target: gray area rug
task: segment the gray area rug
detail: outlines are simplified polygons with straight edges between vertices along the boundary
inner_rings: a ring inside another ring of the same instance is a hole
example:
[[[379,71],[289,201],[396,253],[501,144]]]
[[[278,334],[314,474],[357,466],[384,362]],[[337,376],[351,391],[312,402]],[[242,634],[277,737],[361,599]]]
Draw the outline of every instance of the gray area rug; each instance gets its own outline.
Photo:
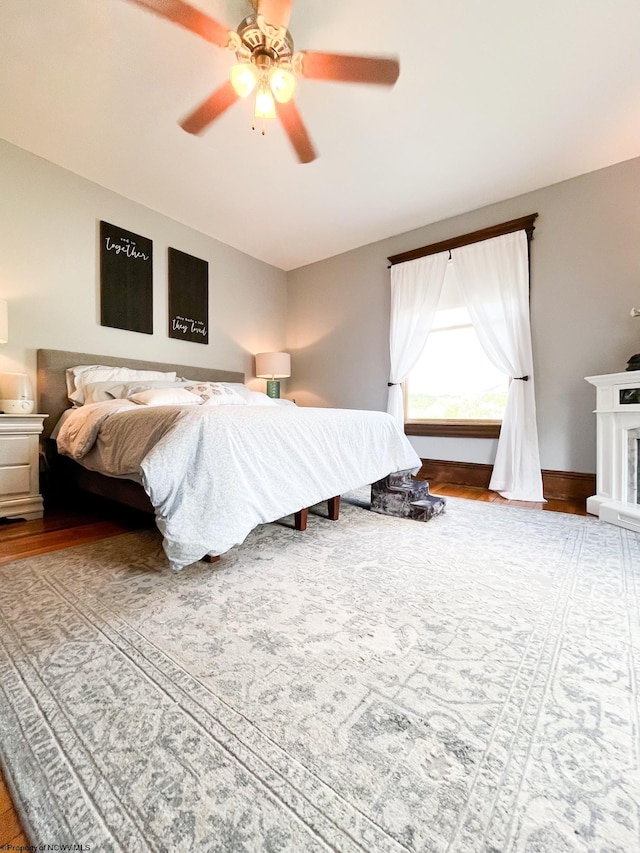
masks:
[[[168,571],[156,531],[138,532],[6,565],[0,569],[0,731],[3,762],[33,843],[89,845],[92,851],[268,851],[272,853],[319,851],[538,853],[634,853],[640,850],[640,803],[638,682],[640,678],[640,536],[592,519],[449,499],[446,513],[426,523],[381,516],[346,503],[337,524],[312,514],[306,534],[275,524],[263,526],[214,566],[199,564],[175,575]]]

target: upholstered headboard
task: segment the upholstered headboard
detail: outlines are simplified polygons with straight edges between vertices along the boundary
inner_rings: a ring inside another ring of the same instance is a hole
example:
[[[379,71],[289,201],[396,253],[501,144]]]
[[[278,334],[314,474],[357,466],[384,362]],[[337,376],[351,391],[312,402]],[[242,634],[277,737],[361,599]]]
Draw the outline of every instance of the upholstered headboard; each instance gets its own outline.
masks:
[[[244,382],[244,374],[240,372],[183,365],[170,364],[131,359],[119,356],[110,356],[45,349],[38,349],[37,354],[38,386],[38,412],[49,415],[44,424],[43,437],[48,438],[64,410],[70,407],[67,392],[65,372],[67,368],[83,364],[98,364],[108,366],[121,366],[137,369],[176,371],[178,376],[209,381]]]

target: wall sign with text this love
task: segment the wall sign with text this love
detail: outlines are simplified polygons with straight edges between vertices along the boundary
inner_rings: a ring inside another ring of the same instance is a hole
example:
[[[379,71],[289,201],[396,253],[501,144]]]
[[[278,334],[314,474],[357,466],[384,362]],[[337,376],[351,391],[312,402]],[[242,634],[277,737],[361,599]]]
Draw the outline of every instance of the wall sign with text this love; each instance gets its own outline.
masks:
[[[208,262],[194,257],[173,248],[168,249],[169,311],[169,337],[199,343],[208,344]]]

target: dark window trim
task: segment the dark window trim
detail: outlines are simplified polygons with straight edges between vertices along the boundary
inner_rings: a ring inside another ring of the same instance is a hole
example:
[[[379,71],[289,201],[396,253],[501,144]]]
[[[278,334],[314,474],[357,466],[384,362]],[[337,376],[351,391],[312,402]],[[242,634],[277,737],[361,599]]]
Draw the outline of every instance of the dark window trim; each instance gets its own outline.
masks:
[[[533,239],[534,221],[538,217],[537,213],[526,216],[453,238],[388,257],[390,265],[398,264],[479,242],[516,231],[525,230],[529,242]]]
[[[406,421],[405,426],[405,434],[417,436],[433,436],[496,439],[500,436],[501,422],[482,422],[466,421],[462,422],[452,421]]]

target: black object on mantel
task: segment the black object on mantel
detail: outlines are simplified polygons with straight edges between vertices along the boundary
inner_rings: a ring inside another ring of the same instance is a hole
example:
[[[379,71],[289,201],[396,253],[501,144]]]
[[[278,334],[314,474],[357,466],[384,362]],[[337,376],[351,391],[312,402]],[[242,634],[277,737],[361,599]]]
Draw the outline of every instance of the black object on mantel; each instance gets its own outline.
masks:
[[[640,353],[637,353],[629,359],[627,364],[626,371],[636,371],[640,370]]]
[[[415,479],[408,470],[390,474],[386,477],[372,484],[371,489],[371,510],[382,514],[422,521],[427,521],[444,511],[447,501],[442,497],[430,495],[428,481]]]

